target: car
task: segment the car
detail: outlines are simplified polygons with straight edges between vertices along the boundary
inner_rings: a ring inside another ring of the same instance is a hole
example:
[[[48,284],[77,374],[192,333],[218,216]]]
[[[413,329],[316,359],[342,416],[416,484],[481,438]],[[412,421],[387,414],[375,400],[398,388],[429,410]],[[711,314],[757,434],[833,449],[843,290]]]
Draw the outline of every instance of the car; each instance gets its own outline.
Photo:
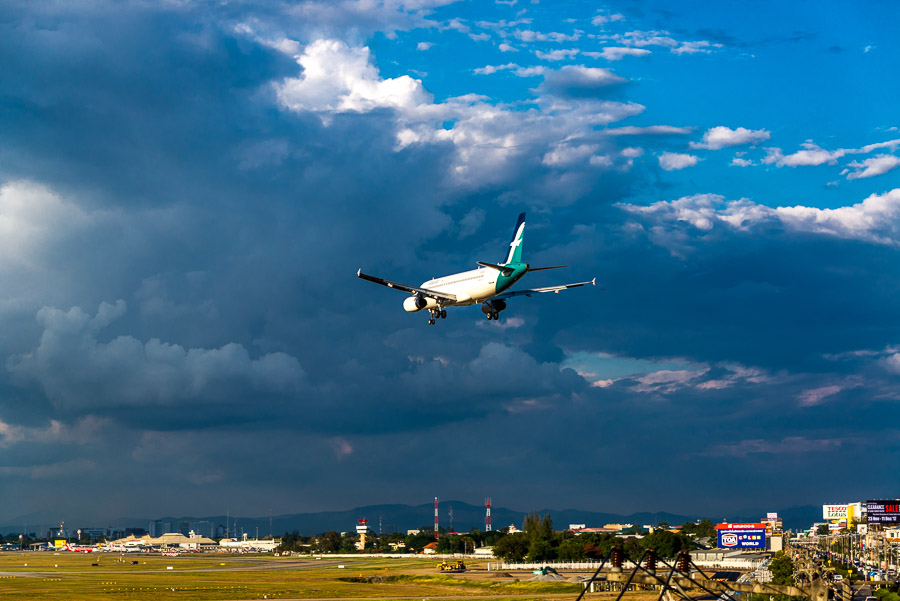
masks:
[[[867,596],[864,601],[878,601],[878,598],[874,596]]]
[[[833,576],[834,583],[835,582],[842,582],[843,580],[843,576],[839,574]]]

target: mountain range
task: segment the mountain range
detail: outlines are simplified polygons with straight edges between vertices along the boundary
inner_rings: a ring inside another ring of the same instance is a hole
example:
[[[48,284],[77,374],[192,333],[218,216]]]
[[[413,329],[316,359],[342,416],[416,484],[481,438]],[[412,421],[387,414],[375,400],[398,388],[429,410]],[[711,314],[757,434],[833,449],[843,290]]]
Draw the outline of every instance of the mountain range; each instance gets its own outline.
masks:
[[[357,507],[348,510],[301,513],[259,517],[228,516],[229,530],[254,536],[278,535],[295,531],[303,535],[311,535],[333,530],[340,532],[354,530],[358,519],[368,519],[370,527],[377,532],[388,533],[432,526],[434,521],[434,506],[430,503],[420,505],[386,504]],[[571,524],[584,524],[588,527],[599,527],[609,523],[623,523],[639,525],[666,523],[676,525],[706,517],[715,522],[756,522],[766,516],[764,512],[746,511],[731,516],[686,515],[664,512],[638,512],[627,515],[574,509],[545,509],[536,510],[539,515],[550,515],[556,529],[565,529]],[[458,501],[446,501],[439,504],[439,523],[441,527],[461,532],[485,528],[485,507]],[[118,528],[134,527],[147,528],[150,522],[157,521],[175,523],[185,521],[207,521],[215,525],[226,525],[226,514],[207,516],[176,516],[114,519],[105,524],[80,523],[76,520],[66,520],[70,527],[81,528],[96,526]],[[802,529],[821,519],[821,506],[806,505],[779,510],[779,516],[783,518],[785,529]],[[30,524],[29,531],[34,532],[38,529],[43,532],[59,523],[57,519],[42,513],[18,517],[0,526],[0,533],[21,532],[23,524]],[[515,510],[503,507],[492,507],[492,528],[496,530],[511,525],[521,528],[525,516],[533,511]],[[452,507],[452,525],[450,516]]]

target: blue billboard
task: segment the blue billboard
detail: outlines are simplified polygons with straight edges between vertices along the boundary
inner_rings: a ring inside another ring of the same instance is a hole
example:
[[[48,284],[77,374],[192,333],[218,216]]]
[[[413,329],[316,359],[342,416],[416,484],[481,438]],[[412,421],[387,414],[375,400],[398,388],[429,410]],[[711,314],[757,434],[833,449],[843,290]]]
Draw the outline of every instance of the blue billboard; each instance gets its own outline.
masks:
[[[766,533],[765,529],[721,529],[717,531],[718,533],[718,547],[721,549],[766,549]]]

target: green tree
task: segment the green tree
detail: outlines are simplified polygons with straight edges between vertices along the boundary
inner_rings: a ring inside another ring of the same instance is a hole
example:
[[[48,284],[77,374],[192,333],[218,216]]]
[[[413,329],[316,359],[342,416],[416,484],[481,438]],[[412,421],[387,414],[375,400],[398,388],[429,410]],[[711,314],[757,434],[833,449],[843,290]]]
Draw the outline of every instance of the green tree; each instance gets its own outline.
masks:
[[[640,540],[634,537],[630,537],[624,540],[623,547],[626,557],[632,561],[635,562],[639,561],[644,552],[644,548],[641,543]]]
[[[825,535],[829,534],[829,528],[827,524],[821,524],[817,527],[816,531],[816,535]]]
[[[770,562],[768,567],[772,574],[772,583],[779,585],[789,585],[794,583],[793,575],[794,571],[794,566],[790,557],[782,551],[778,551]]]
[[[555,558],[556,554],[556,550],[553,546],[550,541],[543,537],[539,537],[532,540],[529,546],[526,561],[533,562],[537,562],[551,560]]]
[[[689,541],[685,535],[665,530],[657,530],[640,540],[640,544],[643,549],[654,548],[657,552],[658,557],[665,559],[671,559],[675,557],[679,551],[689,548]]]
[[[512,562],[518,562],[522,561],[528,552],[530,544],[526,534],[522,533],[513,533],[505,536],[497,540],[493,547],[493,554],[497,557]]]
[[[564,539],[560,544],[557,550],[558,558],[563,561],[579,561],[584,560],[587,556],[587,551],[589,547],[593,549],[599,549],[595,546],[590,544],[586,544],[578,537]]]

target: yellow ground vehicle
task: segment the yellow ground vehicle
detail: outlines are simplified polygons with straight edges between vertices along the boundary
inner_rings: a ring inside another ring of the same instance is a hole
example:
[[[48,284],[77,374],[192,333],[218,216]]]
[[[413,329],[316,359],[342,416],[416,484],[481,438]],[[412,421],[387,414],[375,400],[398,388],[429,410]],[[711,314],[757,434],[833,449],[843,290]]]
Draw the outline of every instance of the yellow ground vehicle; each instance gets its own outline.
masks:
[[[437,565],[437,569],[442,572],[463,572],[466,570],[466,566],[462,560],[457,560],[454,565],[445,561],[441,562],[443,563]]]

